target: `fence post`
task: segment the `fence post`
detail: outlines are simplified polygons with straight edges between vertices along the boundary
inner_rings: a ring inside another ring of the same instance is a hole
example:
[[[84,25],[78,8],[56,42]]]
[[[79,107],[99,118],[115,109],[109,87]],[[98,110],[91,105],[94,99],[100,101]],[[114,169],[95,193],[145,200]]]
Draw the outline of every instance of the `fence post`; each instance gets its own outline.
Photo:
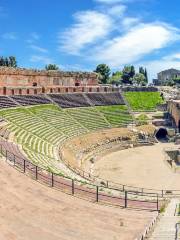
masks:
[[[0,145],[0,151],[2,155],[2,145]]]
[[[100,187],[96,186],[96,202],[100,201],[99,200],[99,188]]]
[[[38,167],[36,165],[36,180],[38,180]]]
[[[72,179],[72,195],[74,195],[74,179]]]
[[[51,183],[51,187],[54,187],[54,174],[52,172],[52,176],[51,181],[52,179]]]
[[[107,189],[109,186],[109,182],[107,180]]]
[[[127,198],[128,193],[129,192],[125,191],[125,208],[127,208],[127,204],[128,196]]]
[[[123,193],[125,190],[125,185],[123,185]]]
[[[7,162],[7,149],[5,153],[6,160]]]
[[[162,189],[162,197],[164,197],[164,191]]]
[[[157,196],[157,211],[159,211],[159,204],[158,193]]]
[[[13,158],[14,161],[14,167],[15,165],[15,155],[13,153],[14,159]]]
[[[24,165],[23,168],[25,174],[26,171],[26,160],[24,160]]]

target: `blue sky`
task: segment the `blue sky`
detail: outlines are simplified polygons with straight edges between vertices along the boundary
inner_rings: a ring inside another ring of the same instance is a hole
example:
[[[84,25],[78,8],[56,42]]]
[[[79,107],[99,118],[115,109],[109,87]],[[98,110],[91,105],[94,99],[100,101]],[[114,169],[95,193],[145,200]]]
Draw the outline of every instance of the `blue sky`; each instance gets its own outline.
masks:
[[[97,64],[102,63],[106,63],[111,67],[112,71],[119,70],[126,64],[134,64],[137,68],[141,65],[147,67],[150,79],[155,77],[157,72],[167,68],[180,68],[180,16],[179,18],[180,7],[179,0],[173,0],[169,1],[163,0],[64,0],[33,0],[29,1],[25,0],[0,0],[0,55],[6,56],[15,55],[17,58],[19,66],[34,68],[42,68],[49,63],[55,63],[59,65],[62,70],[85,70],[89,71],[94,70]]]

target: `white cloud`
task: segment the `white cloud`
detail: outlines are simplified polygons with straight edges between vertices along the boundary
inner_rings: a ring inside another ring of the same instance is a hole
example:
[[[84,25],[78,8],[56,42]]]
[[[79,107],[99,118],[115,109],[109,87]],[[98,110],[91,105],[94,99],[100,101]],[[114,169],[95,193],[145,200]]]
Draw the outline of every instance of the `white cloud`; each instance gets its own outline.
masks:
[[[30,32],[30,35],[29,39],[28,39],[25,41],[29,44],[33,44],[39,40],[41,36],[36,32],[32,32],[31,34]]]
[[[128,17],[124,17],[126,18],[122,19],[122,25],[125,30],[135,26],[136,25],[140,22],[140,19],[138,18]]]
[[[148,72],[149,80],[151,81],[153,79],[157,78],[157,73],[158,73],[166,69],[174,68],[180,70],[180,52],[176,52],[178,53],[173,53],[160,58],[155,60],[150,61],[140,62],[136,65],[139,66],[143,66],[147,68]]]
[[[173,59],[168,60],[168,56],[166,56],[166,61],[165,58],[163,58],[161,59],[148,62],[144,62],[143,65],[146,66],[147,70],[148,70],[149,80],[151,80],[155,78],[157,78],[157,73],[158,73],[166,69],[168,69],[172,68],[179,69],[180,71],[180,58],[179,60],[175,59],[177,60],[171,60]]]
[[[122,17],[127,7],[123,5],[116,5],[114,6],[110,8],[109,7],[107,12],[110,16],[111,15],[116,18],[117,17]]]
[[[33,44],[32,44],[28,47],[36,51],[43,53],[47,53],[49,51],[46,49]]]
[[[39,40],[40,39],[40,35],[36,32],[32,32],[30,35],[33,40]]]
[[[145,55],[149,54],[156,50],[160,49],[166,46],[176,40],[178,36],[177,34],[177,30],[167,25],[160,23],[153,23],[149,24],[140,24],[125,34],[124,35],[115,37],[115,38],[104,43],[103,46],[97,47],[93,56],[92,54],[92,59],[96,59],[96,61],[100,62],[104,62],[108,64],[112,67],[119,67],[122,65],[127,64],[134,63],[140,59]]]
[[[16,40],[18,38],[16,33],[14,32],[7,32],[8,33],[4,33],[2,36],[3,39],[10,40]]]
[[[172,60],[175,61],[177,60],[180,61],[180,52],[176,53],[163,57],[163,60],[172,61]],[[180,67],[180,66],[179,65],[179,67]]]
[[[68,29],[67,28],[65,32],[59,34],[59,46],[60,44],[59,50],[62,50],[70,54],[74,54],[78,55],[83,48],[87,45],[95,42],[100,39],[101,39],[106,36],[109,32],[112,26],[112,20],[109,16],[99,12],[95,11],[85,11],[83,12],[79,12],[74,15],[75,21],[75,22],[72,27]]]
[[[54,60],[48,57],[39,55],[32,55],[30,59],[30,62],[34,62],[35,63],[39,62],[43,64],[47,64],[54,63]]]

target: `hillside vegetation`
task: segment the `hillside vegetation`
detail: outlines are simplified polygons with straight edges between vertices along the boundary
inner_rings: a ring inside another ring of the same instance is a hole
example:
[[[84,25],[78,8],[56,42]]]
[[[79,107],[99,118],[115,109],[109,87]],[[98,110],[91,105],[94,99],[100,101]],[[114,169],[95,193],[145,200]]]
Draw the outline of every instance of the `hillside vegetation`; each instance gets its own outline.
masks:
[[[159,92],[128,92],[124,94],[126,95],[125,96],[132,109],[132,110],[137,111],[155,111],[158,104],[160,104],[164,103],[164,102],[161,97]]]

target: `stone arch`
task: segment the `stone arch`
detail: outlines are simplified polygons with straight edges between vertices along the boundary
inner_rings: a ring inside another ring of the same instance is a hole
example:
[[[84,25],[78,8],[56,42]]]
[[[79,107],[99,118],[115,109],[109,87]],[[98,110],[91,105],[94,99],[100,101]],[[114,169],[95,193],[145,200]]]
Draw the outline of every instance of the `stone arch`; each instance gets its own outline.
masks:
[[[167,140],[168,136],[168,133],[166,128],[162,127],[161,127],[158,129],[157,130],[155,134],[157,140],[159,141],[163,141]]]

